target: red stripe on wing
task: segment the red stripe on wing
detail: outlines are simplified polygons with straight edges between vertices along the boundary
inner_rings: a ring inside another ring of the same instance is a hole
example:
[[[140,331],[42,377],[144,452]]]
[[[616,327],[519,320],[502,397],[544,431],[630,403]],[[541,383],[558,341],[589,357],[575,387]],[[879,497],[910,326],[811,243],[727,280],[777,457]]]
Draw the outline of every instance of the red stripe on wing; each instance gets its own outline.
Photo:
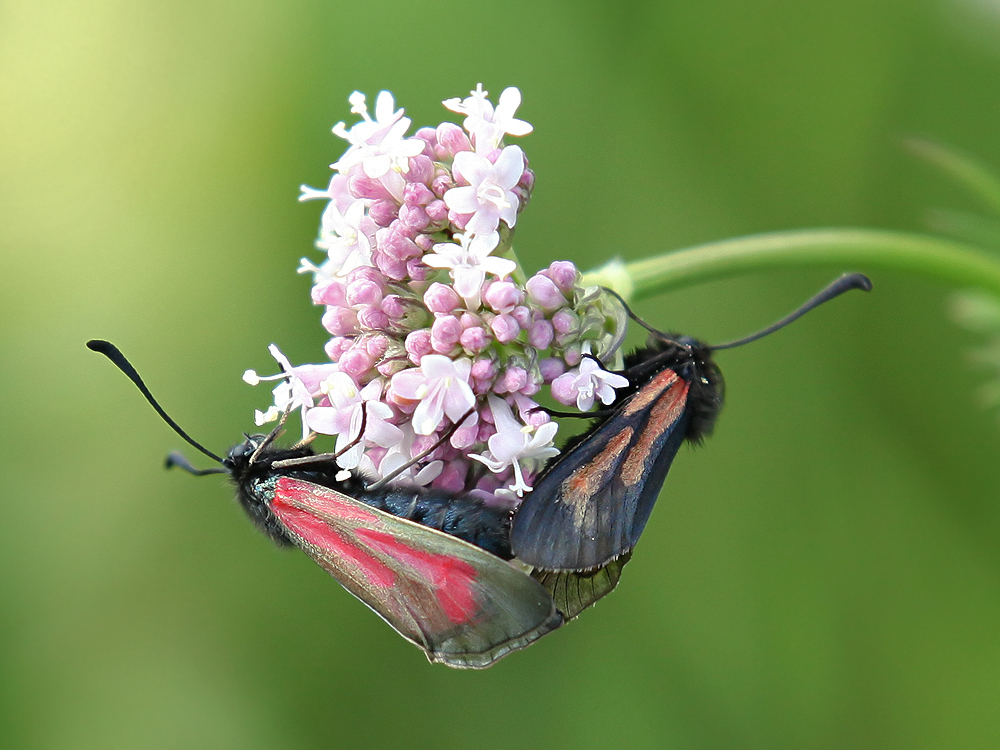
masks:
[[[424,550],[390,532],[378,530],[384,523],[380,517],[355,501],[327,488],[322,492],[316,492],[313,485],[282,476],[278,481],[272,508],[283,524],[307,543],[335,557],[352,562],[363,573],[370,584],[383,588],[392,588],[398,585],[400,575],[421,581],[432,590],[443,613],[452,624],[462,624],[474,621],[481,610],[473,589],[479,575],[473,566],[453,556]],[[340,529],[319,516],[325,516],[338,522]]]
[[[467,563],[452,556],[425,551],[414,547],[389,533],[359,527],[355,533],[371,547],[384,553],[408,569],[416,572],[433,587],[436,598],[451,623],[460,624],[473,621],[480,610],[473,592],[473,586],[478,578],[477,570]]]
[[[279,493],[272,504],[272,508],[281,521],[289,530],[309,544],[339,559],[352,562],[365,577],[370,585],[385,589],[392,589],[397,583],[397,574],[386,564],[343,536],[333,527],[309,511],[285,503]],[[331,512],[332,508],[328,507],[325,512]]]

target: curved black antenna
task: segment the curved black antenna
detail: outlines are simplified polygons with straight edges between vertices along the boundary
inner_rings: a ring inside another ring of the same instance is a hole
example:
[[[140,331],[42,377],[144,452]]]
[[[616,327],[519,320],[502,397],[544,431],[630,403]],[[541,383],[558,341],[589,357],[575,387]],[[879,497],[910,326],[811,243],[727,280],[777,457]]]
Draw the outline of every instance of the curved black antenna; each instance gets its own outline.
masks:
[[[212,474],[226,474],[230,473],[227,469],[220,467],[216,467],[208,469],[197,469],[190,463],[184,455],[178,452],[171,452],[165,460],[165,468],[170,469],[176,466],[193,475],[198,476],[202,476]]]
[[[162,408],[154,398],[134,368],[123,355],[118,348],[109,342],[102,340],[92,340],[87,342],[87,347],[91,350],[103,354],[134,383],[150,404],[167,424],[178,434],[192,446],[215,461],[222,463],[223,459],[207,449],[188,435]],[[174,462],[179,466],[184,466],[180,462]]]
[[[614,290],[606,286],[601,288],[616,298],[622,305],[629,318],[633,320],[642,327],[656,336],[661,338],[664,336],[663,332],[654,327],[635,314],[622,296]]]
[[[873,287],[872,283],[868,277],[860,273],[844,274],[812,298],[791,314],[770,326],[756,333],[729,343],[709,347],[710,351],[715,351],[737,347],[755,341],[776,331],[788,325],[820,305],[852,289],[858,289],[869,292]]]

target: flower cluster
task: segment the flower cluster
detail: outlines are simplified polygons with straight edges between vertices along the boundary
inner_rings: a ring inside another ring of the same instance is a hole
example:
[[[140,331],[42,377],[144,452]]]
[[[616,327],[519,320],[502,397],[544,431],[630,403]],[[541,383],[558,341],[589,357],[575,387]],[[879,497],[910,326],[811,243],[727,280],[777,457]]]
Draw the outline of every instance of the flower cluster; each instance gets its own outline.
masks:
[[[325,191],[303,186],[301,200],[326,199],[317,245],[326,255],[319,265],[303,259],[301,271],[313,273],[312,301],[325,309],[321,323],[330,336],[325,346],[328,363],[294,366],[272,345],[282,373],[266,379],[249,370],[243,378],[252,384],[268,379],[279,380],[270,409],[256,414],[259,425],[292,410],[301,410],[304,439],[314,434],[335,435],[339,466],[379,477],[398,473],[398,479],[455,491],[474,491],[491,501],[512,503],[527,490],[544,460],[558,453],[552,442],[558,427],[535,401],[546,386],[556,401],[588,411],[598,399],[607,405],[627,380],[602,368],[597,361],[615,361],[625,327],[623,310],[598,288],[583,289],[574,263],[559,260],[527,279],[513,255],[512,236],[519,215],[528,202],[535,181],[522,148],[504,143],[505,137],[527,135],[533,128],[515,116],[521,97],[517,88],[504,89],[495,108],[480,85],[468,98],[445,100],[444,107],[465,117],[462,126],[448,122],[406,136],[410,123],[389,92],[379,93],[372,118],[363,95],[356,92],[348,100],[361,120],[349,128],[339,122],[332,131],[349,143]]]

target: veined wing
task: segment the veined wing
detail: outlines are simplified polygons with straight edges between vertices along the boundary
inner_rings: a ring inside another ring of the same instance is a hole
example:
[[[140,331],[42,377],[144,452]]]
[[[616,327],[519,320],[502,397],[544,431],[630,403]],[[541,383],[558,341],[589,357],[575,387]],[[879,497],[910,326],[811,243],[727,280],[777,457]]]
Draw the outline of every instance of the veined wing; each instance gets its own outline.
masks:
[[[657,374],[620,406],[619,410],[565,454],[538,480],[517,511],[512,525],[511,542],[513,553],[526,563],[544,570],[588,571],[602,567],[633,548],[641,535],[671,464],[686,434],[689,384],[669,368]]]
[[[301,548],[352,593],[369,606],[403,636],[425,651],[430,660],[454,667],[484,668],[511,652],[525,647],[564,622],[548,592],[534,579],[498,557],[450,535],[374,509],[329,488],[293,478],[280,477],[270,507]]]

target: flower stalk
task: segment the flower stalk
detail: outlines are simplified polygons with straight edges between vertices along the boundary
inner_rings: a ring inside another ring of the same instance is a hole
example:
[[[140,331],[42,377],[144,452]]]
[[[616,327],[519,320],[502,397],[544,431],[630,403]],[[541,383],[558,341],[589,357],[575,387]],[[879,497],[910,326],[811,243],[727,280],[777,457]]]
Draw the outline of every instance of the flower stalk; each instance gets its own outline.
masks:
[[[852,266],[903,271],[922,275],[961,287],[977,287],[1000,296],[1000,264],[994,254],[969,244],[935,236],[868,229],[831,228],[767,233],[709,243],[627,263],[617,261],[584,274],[583,285],[603,285],[615,288],[627,301],[637,301],[681,287],[758,271],[808,266]]]

